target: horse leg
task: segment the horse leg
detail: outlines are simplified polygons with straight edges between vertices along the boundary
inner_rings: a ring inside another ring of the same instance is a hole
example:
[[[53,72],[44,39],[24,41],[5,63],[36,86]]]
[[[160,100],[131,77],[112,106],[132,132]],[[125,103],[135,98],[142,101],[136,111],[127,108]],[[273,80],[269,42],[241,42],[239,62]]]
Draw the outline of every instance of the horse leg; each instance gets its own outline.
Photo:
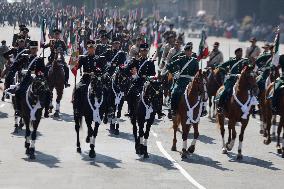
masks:
[[[146,130],[144,136],[144,158],[149,158],[148,152],[147,149],[147,142],[148,140],[151,127],[152,124],[148,122],[147,122],[146,126]]]
[[[244,136],[244,132],[246,128],[247,124],[248,123],[243,123],[241,127],[241,131],[239,137],[239,142],[238,151],[237,160],[241,160],[243,159],[242,150],[242,145]]]
[[[222,154],[227,154],[227,152],[225,140],[225,134],[224,119],[224,115],[219,113],[217,115],[217,122],[220,129],[220,131],[222,139]]]
[[[62,98],[63,94],[63,88],[61,87],[56,87],[57,94],[56,103],[56,107],[54,115],[54,117],[59,117],[60,107],[60,102]]]
[[[192,141],[191,145],[188,149],[188,152],[192,154],[193,152],[194,154],[196,143],[196,142],[199,136],[198,125],[199,124],[193,124],[194,132],[194,139]]]
[[[14,117],[15,124],[14,125],[15,129],[14,127],[14,133],[18,133],[19,127],[19,118],[22,119],[19,117],[20,116],[15,114]]]
[[[143,146],[144,142],[144,121],[139,120],[138,122],[139,132],[139,148],[138,146],[139,155],[143,155],[144,153],[144,144]]]
[[[266,111],[265,116],[266,116],[265,120],[266,118],[265,131],[265,135],[263,135],[267,137],[266,138],[264,141],[264,144],[269,145],[271,142],[271,136],[270,134],[271,126],[272,112],[270,111]]]
[[[282,158],[284,158],[284,132],[283,130],[282,141]],[[284,131],[284,125],[282,125],[283,129]]]
[[[283,118],[281,115],[280,120],[277,131],[277,146],[276,144],[277,152],[278,154],[282,154],[283,152],[280,145],[280,140],[282,127],[284,126],[284,116]],[[282,138],[282,147],[283,149],[283,144],[284,140]],[[284,132],[283,133],[284,135]]]
[[[113,111],[110,115],[110,133],[114,133],[115,129],[115,114]]]
[[[49,113],[52,113],[53,108],[54,108],[52,103],[53,101],[53,94],[54,86],[49,86],[50,90],[50,96],[51,94],[50,99],[51,97],[49,108]]]
[[[215,98],[214,96],[213,103],[213,113],[212,118],[215,119],[216,117],[216,105]]]
[[[26,142],[25,140],[26,155],[29,155],[30,153],[30,151],[29,151],[31,136],[30,138],[31,133],[30,128],[30,124],[28,121],[26,124],[26,132],[25,136]]]
[[[99,123],[96,122],[95,125],[93,132],[93,134],[90,141],[90,149],[89,156],[90,158],[94,158],[96,157],[95,146],[95,141],[98,133]]]
[[[30,154],[30,159],[35,159],[35,153],[34,155],[35,151],[35,146],[36,134],[39,123],[39,121],[35,120],[37,121],[32,121],[32,126],[33,130],[31,134],[31,141],[29,150],[30,152],[29,156]]]
[[[233,149],[236,137],[236,132],[235,127],[236,121],[231,119],[230,119],[228,123],[229,133],[229,137],[228,142],[226,146],[228,151],[231,151]]]
[[[212,118],[211,115],[212,99],[212,96],[209,96],[209,111],[208,118],[211,119]]]
[[[272,124],[272,138],[275,139],[276,135],[276,130],[277,124],[276,119],[276,115],[273,115]]]
[[[178,150],[177,149],[176,145],[177,141],[176,132],[177,134],[178,124],[179,126],[178,121],[179,120],[177,120],[179,116],[176,116],[173,121],[173,125],[174,135],[173,142],[171,150],[174,151]]]
[[[19,129],[22,129],[24,126],[23,118],[20,118],[19,125]]]
[[[139,140],[137,134],[137,127],[136,120],[135,119],[131,119],[131,121],[133,128],[133,134],[135,141],[135,146],[136,154],[137,154],[141,153],[139,151]]]
[[[82,122],[82,117],[76,116],[74,117],[75,123],[75,128],[77,139],[77,152],[80,153],[81,153],[80,140],[79,133]]]
[[[183,145],[181,158],[184,159],[188,158],[187,157],[187,143],[189,131],[190,125],[188,125],[184,123],[183,125],[182,123],[182,135]]]

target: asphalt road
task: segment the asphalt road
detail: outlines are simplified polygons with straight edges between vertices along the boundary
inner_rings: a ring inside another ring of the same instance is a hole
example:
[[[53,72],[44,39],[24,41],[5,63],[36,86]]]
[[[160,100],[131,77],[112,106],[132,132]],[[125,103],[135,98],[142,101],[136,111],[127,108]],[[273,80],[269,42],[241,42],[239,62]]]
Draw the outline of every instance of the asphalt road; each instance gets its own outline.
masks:
[[[36,160],[29,160],[25,154],[24,141],[24,130],[17,135],[12,134],[14,122],[13,115],[14,113],[10,101],[0,103],[0,188],[27,189],[39,188],[43,189],[50,188],[86,189],[91,188],[132,188],[140,189],[157,188],[170,189],[175,188],[179,189],[188,188],[210,188],[214,189],[225,188],[274,188],[283,187],[284,169],[284,159],[276,154],[275,141],[268,146],[263,145],[263,139],[259,132],[259,119],[250,119],[245,135],[243,146],[244,160],[236,161],[237,146],[227,155],[221,154],[221,137],[216,124],[206,117],[201,119],[199,126],[200,134],[195,153],[182,162],[180,153],[171,151],[173,132],[171,128],[172,124],[166,117],[154,123],[148,143],[149,159],[144,159],[135,154],[132,133],[132,127],[128,118],[122,116],[119,136],[110,135],[108,130],[109,126],[102,124],[99,129],[96,145],[97,158],[93,159],[88,158],[89,145],[83,143],[87,130],[85,126],[81,132],[81,137],[83,144],[83,154],[76,153],[76,136],[73,120],[71,98],[72,87],[65,89],[61,107],[61,119],[52,118],[42,119],[38,131],[38,138],[36,142]],[[229,55],[229,48],[232,54],[235,47],[245,47],[248,43],[240,43],[235,40],[228,41],[222,38],[208,38],[209,47],[216,40],[221,42],[221,49],[224,53],[226,59]],[[9,45],[12,39],[13,28],[0,28],[0,40],[6,39]],[[40,36],[39,29],[30,29],[32,38],[38,40]],[[179,152],[182,147],[181,134],[179,132],[177,146]],[[195,49],[198,48],[199,40],[193,39]],[[191,133],[189,142],[194,137]],[[72,86],[74,82],[71,76]],[[283,53],[283,45],[281,48]]]

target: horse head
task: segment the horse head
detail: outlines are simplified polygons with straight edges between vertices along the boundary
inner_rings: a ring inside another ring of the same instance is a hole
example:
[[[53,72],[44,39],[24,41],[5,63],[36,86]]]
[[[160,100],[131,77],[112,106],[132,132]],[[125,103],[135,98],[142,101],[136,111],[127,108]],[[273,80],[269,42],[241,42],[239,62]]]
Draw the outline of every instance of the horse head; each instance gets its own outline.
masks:
[[[121,66],[116,70],[115,74],[114,79],[115,84],[117,85],[121,92],[126,92],[129,86],[129,76],[127,68],[123,67],[125,66]]]
[[[154,109],[158,107],[159,107],[159,103],[161,103],[160,99],[162,94],[162,89],[161,85],[162,83],[155,77],[150,77],[148,81],[144,84],[144,88],[143,91],[144,95],[143,97],[147,104],[152,104]]]
[[[205,88],[207,80],[206,73],[203,73],[201,69],[196,73],[196,74],[192,82],[191,89],[192,90],[196,91],[200,96],[205,96],[206,90],[206,86]]]
[[[97,95],[101,95],[103,91],[106,79],[106,77],[102,71],[98,68],[97,68],[91,78],[91,83],[90,83],[92,91],[92,93]]]
[[[252,92],[253,95],[257,96],[259,92],[259,90],[256,79],[256,74],[254,70],[254,66],[250,64],[249,64],[245,66],[242,71],[241,74],[239,81],[239,84],[248,90]]]
[[[46,99],[47,92],[48,90],[48,86],[45,78],[43,74],[38,74],[34,79],[31,85],[31,90],[32,96],[39,100],[42,107],[44,106]]]

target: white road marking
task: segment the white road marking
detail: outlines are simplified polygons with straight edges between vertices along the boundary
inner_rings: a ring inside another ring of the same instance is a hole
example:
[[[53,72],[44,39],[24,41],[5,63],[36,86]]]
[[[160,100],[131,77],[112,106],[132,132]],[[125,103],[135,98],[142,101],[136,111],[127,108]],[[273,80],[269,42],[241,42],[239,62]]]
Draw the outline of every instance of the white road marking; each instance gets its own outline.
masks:
[[[6,105],[4,104],[2,104],[1,103],[0,108],[2,108]]]
[[[205,189],[205,187],[200,184],[184,169],[168,154],[162,145],[160,141],[156,141],[156,143],[159,149],[166,158],[173,163],[173,164],[181,173],[185,178],[197,188],[200,189]]]

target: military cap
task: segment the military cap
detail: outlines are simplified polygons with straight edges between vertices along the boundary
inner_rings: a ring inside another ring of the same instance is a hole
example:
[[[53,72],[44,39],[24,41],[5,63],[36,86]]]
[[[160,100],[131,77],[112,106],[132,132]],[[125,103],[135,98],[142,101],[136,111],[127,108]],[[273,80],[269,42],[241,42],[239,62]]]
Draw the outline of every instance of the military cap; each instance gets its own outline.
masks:
[[[91,40],[90,40],[88,41],[87,42],[87,47],[94,47],[95,45],[95,41]]]
[[[29,47],[32,48],[37,48],[38,46],[38,41],[30,41],[29,43]]]
[[[235,50],[235,54],[238,52],[242,51],[242,48],[238,48]]]
[[[54,31],[52,32],[57,33],[61,33],[62,31],[60,29],[56,28],[52,30]]]
[[[148,50],[149,46],[147,43],[142,43],[144,44],[140,44],[139,49],[142,50],[146,50],[144,49]]]
[[[191,42],[189,42],[185,45],[184,50],[188,50],[193,48],[193,43]]]

